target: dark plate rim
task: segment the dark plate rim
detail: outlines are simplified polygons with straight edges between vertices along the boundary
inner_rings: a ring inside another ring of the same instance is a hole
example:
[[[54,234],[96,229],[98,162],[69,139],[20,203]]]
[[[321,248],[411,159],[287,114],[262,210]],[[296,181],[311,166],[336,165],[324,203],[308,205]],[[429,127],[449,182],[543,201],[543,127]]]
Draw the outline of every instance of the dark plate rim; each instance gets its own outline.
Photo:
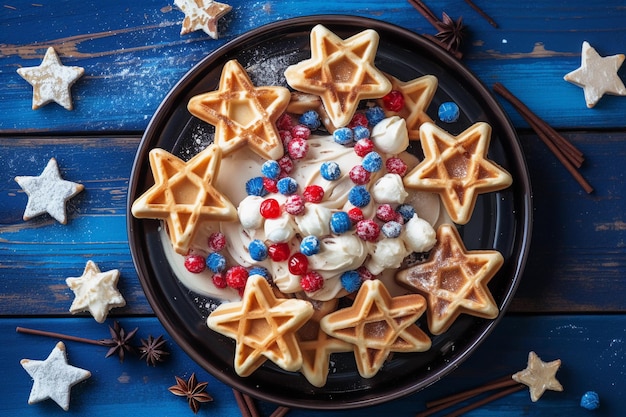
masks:
[[[170,336],[193,360],[222,382],[260,399],[293,407],[326,410],[348,409],[375,405],[408,395],[433,384],[458,367],[494,329],[504,315],[519,285],[528,256],[532,230],[532,192],[529,173],[520,142],[515,130],[506,113],[490,91],[471,71],[435,43],[407,29],[377,19],[347,15],[310,15],[278,21],[258,27],[228,42],[205,57],[180,79],[157,108],[144,133],[134,160],[127,195],[127,231],[132,259],[145,294],[157,317]],[[187,89],[194,80],[212,61],[262,34],[290,26],[298,27],[313,26],[318,23],[328,25],[346,24],[350,26],[384,30],[402,39],[409,40],[432,52],[443,65],[459,73],[481,96],[503,129],[502,136],[507,138],[516,152],[512,159],[516,167],[524,175],[514,178],[514,185],[521,196],[523,213],[517,213],[521,225],[519,249],[513,271],[512,284],[502,299],[501,312],[497,318],[488,322],[461,354],[455,356],[444,370],[429,375],[416,384],[403,386],[382,396],[370,395],[350,401],[314,401],[304,403],[268,393],[252,390],[243,383],[241,379],[213,366],[181,335],[179,330],[170,322],[167,312],[160,303],[162,296],[149,281],[143,272],[150,269],[139,248],[141,238],[135,231],[135,226],[139,220],[132,216],[130,209],[138,190],[139,177],[137,168],[146,162],[150,147],[148,143],[154,131],[160,127],[170,115],[168,111],[180,90]]]

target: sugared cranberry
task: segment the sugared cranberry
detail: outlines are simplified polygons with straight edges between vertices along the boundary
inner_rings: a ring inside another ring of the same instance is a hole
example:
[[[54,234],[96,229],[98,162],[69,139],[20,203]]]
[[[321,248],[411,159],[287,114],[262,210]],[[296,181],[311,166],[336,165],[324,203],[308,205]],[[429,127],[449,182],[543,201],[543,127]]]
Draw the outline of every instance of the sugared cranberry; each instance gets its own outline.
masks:
[[[315,203],[320,203],[324,196],[324,190],[321,186],[313,184],[306,187],[303,193],[304,200],[308,202]]]
[[[308,143],[305,139],[299,138],[293,138],[289,143],[287,147],[288,154],[292,159],[296,160],[304,158],[308,152],[309,147]]]
[[[357,269],[357,273],[358,273],[362,281],[375,279],[375,275],[364,266],[362,266]]]
[[[282,172],[286,173],[284,174],[289,174],[293,170],[294,166],[293,160],[287,155],[285,155],[279,159],[278,162]]]
[[[351,120],[348,125],[348,127],[352,129],[353,128],[357,126],[362,126],[367,127],[369,122],[365,114],[363,113],[356,113]]]
[[[300,284],[302,289],[306,292],[312,292],[322,289],[324,284],[324,280],[322,276],[318,273],[314,271],[309,271],[300,278]]]
[[[295,216],[303,214],[305,210],[304,199],[300,195],[296,194],[291,194],[287,199],[284,206],[286,212],[290,214]]]
[[[289,257],[290,253],[290,246],[286,243],[276,243],[268,246],[268,254],[271,259],[276,262],[286,261]]]
[[[200,273],[204,271],[206,267],[206,261],[204,257],[200,255],[196,254],[191,254],[186,256],[184,261],[184,265],[187,270],[192,273]]]
[[[310,137],[311,131],[308,127],[301,124],[300,124],[293,126],[291,129],[291,134],[294,138],[298,138],[306,140]]]
[[[214,273],[212,277],[212,281],[215,286],[216,287],[220,289],[226,288],[228,284],[227,284],[225,276],[221,273]]]
[[[348,215],[352,223],[355,224],[359,222],[360,221],[364,220],[364,215],[361,209],[357,207],[354,207],[348,211]]]
[[[277,193],[278,191],[277,185],[277,181],[273,179],[267,177],[263,177],[263,186],[268,192],[273,193]]]
[[[238,265],[232,267],[227,270],[225,279],[228,286],[232,288],[239,289],[244,288],[246,284],[249,274],[246,268],[242,266]]]
[[[406,174],[407,170],[407,166],[405,162],[401,159],[397,157],[392,157],[386,160],[386,170],[390,173],[396,174],[402,177]]]
[[[383,104],[386,109],[393,112],[397,112],[401,111],[404,106],[405,102],[404,98],[401,92],[397,90],[393,90],[383,97]]]
[[[374,144],[372,140],[370,139],[361,139],[356,142],[354,146],[354,150],[357,155],[361,157],[363,157],[374,150]]]
[[[380,228],[376,222],[370,219],[366,219],[358,222],[356,226],[356,230],[357,236],[363,240],[372,242],[377,240],[380,233]]]
[[[386,222],[397,219],[396,218],[397,214],[396,212],[391,205],[387,204],[382,204],[377,207],[376,213],[376,217],[380,220],[384,222]]]
[[[276,123],[277,128],[280,130],[290,130],[294,123],[293,119],[292,118],[289,114],[285,113],[278,118],[278,119]]]
[[[364,185],[368,183],[371,177],[371,173],[366,170],[362,165],[356,165],[349,171],[349,176],[353,183],[360,185]]]
[[[307,271],[309,262],[307,257],[303,254],[299,252],[296,252],[289,258],[288,265],[289,272],[295,275],[304,275]]]
[[[220,232],[214,232],[209,236],[208,241],[208,245],[210,250],[214,252],[218,252],[220,251],[225,247],[226,243],[226,239],[224,234]]]
[[[280,205],[276,199],[268,198],[261,202],[260,208],[260,212],[261,216],[267,219],[273,219],[279,217],[281,213]]]

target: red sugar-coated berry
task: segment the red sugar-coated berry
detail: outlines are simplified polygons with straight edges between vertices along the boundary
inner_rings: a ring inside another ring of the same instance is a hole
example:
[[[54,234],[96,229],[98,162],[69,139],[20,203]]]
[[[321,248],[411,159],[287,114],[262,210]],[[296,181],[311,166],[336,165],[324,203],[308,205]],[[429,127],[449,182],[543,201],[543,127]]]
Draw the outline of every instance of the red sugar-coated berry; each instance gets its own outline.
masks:
[[[394,219],[392,219],[402,225],[406,224],[404,218],[401,213],[396,212],[396,215]]]
[[[278,262],[286,261],[289,257],[290,253],[290,246],[286,243],[278,243],[268,246],[268,255],[273,261]]]
[[[302,289],[306,292],[312,292],[322,289],[324,284],[324,280],[322,276],[318,273],[314,271],[308,272],[300,278],[300,284]]]
[[[300,124],[296,125],[291,128],[291,134],[294,138],[298,138],[306,140],[310,137],[311,133],[311,131],[307,126]]]
[[[404,98],[401,92],[397,90],[393,90],[383,97],[383,104],[386,109],[393,112],[397,112],[401,111],[404,106],[405,102]]]
[[[293,160],[287,155],[285,155],[279,159],[278,162],[282,172],[286,174],[290,174],[294,167],[294,165]]]
[[[324,194],[324,190],[321,186],[313,184],[305,187],[303,194],[304,200],[311,203],[319,203],[323,200]]]
[[[246,284],[249,274],[247,269],[242,266],[238,265],[230,268],[226,271],[226,282],[229,287],[237,289],[244,288]]]
[[[228,284],[227,284],[225,276],[221,273],[215,273],[212,277],[212,281],[215,286],[216,287],[220,289],[226,288]]]
[[[360,277],[362,281],[375,279],[376,276],[364,266],[361,266],[356,270]]]
[[[184,261],[184,265],[187,270],[192,273],[199,273],[203,272],[206,268],[206,261],[204,257],[200,255],[195,254],[191,254],[186,256]]]
[[[360,221],[364,220],[364,215],[361,209],[357,207],[354,207],[348,211],[348,215],[352,223],[355,224],[359,222]]]
[[[354,150],[357,155],[361,157],[363,157],[374,150],[374,144],[372,140],[370,139],[360,139],[355,143]]]
[[[349,175],[350,179],[357,185],[364,185],[368,183],[371,177],[371,173],[366,170],[362,165],[356,165],[350,170]]]
[[[305,157],[308,151],[309,146],[306,140],[301,138],[293,138],[289,143],[287,149],[288,153],[291,158],[296,160],[301,159]]]
[[[395,220],[397,213],[392,207],[391,205],[387,204],[382,204],[377,207],[376,213],[376,217],[380,220],[386,222],[393,220]]]
[[[288,264],[288,268],[290,273],[296,275],[303,275],[307,272],[309,263],[308,259],[305,255],[300,252],[295,252],[289,259]]]
[[[367,127],[369,122],[368,121],[366,115],[363,113],[355,113],[355,114],[347,126],[352,129],[357,126],[360,126]]]
[[[273,193],[277,193],[278,191],[277,184],[277,180],[272,179],[267,177],[263,177],[263,186],[268,192]]]
[[[305,210],[304,199],[300,195],[294,194],[288,197],[284,205],[285,211],[292,215],[298,215],[303,214]]]
[[[359,237],[363,240],[372,242],[377,240],[380,233],[380,228],[376,222],[370,219],[366,219],[358,222],[356,226],[356,232]]]
[[[276,125],[279,130],[286,130],[286,131],[290,130],[294,123],[293,119],[289,114],[285,113],[278,118]]]
[[[391,173],[396,174],[402,177],[406,174],[407,170],[407,166],[405,162],[401,159],[397,157],[392,157],[386,160],[386,168],[387,172]]]
[[[209,236],[208,241],[208,246],[210,250],[214,252],[218,252],[220,251],[225,247],[226,243],[226,239],[224,234],[220,232],[214,232]]]
[[[276,199],[268,198],[261,202],[260,208],[260,212],[261,216],[267,219],[273,219],[279,217],[281,213],[280,205]]]
[[[289,143],[293,138],[293,136],[289,130],[280,130],[279,132],[279,136],[283,145],[285,149],[287,148]]]

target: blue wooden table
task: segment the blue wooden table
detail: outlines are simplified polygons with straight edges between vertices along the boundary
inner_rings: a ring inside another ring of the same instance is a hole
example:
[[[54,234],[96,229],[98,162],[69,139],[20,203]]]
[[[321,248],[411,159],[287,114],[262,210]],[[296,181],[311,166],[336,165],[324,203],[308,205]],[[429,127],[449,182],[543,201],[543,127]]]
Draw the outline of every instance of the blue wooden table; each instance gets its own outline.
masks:
[[[134,358],[104,358],[107,348],[66,341],[70,364],[91,370],[93,377],[73,388],[69,413],[76,415],[137,416],[192,415],[185,400],[168,393],[176,375],[187,378],[195,372],[215,401],[202,406],[198,415],[236,416],[240,413],[230,389],[205,372],[170,340],[146,300],[131,259],[126,232],[126,192],[133,159],[143,132],[156,108],[176,82],[208,53],[252,29],[277,20],[314,14],[350,14],[388,21],[420,34],[435,34],[435,28],[405,0],[327,2],[302,0],[230,1],[233,10],[220,21],[220,38],[215,41],[202,32],[180,35],[183,13],[169,1],[140,0],[121,2],[63,0],[34,2],[13,0],[0,5],[0,375],[0,416],[66,415],[53,401],[27,405],[32,380],[20,365],[21,358],[44,359],[59,340],[16,333],[17,325],[98,339],[109,337],[108,327],[115,319],[126,329],[138,328],[138,337],[165,335],[171,354],[167,361],[153,368]],[[500,82],[583,151],[587,158],[581,171],[596,191],[586,195],[515,110],[505,101],[501,102],[517,130],[525,153],[533,187],[534,223],[532,244],[522,282],[505,317],[480,348],[454,372],[424,391],[374,407],[342,412],[291,410],[289,416],[377,415],[412,416],[423,409],[425,402],[524,369],[528,352],[534,349],[544,360],[563,360],[557,376],[565,391],[547,393],[533,404],[526,389],[472,411],[471,416],[517,416],[521,415],[618,416],[626,411],[626,212],[624,166],[626,159],[626,97],[606,96],[592,109],[586,108],[582,89],[562,80],[564,75],[580,66],[582,42],[586,40],[603,56],[626,53],[626,9],[619,1],[551,1],[535,3],[509,0],[477,2],[500,26],[495,29],[462,0],[434,0],[426,2],[436,15],[462,16],[469,30],[462,60],[487,86]],[[24,222],[21,218],[28,199],[13,178],[20,175],[38,175],[51,157],[57,158],[64,179],[82,183],[86,189],[68,202],[68,224],[62,225],[46,215]],[[64,278],[79,275],[90,258],[104,270],[120,269],[119,289],[128,304],[112,311],[104,325],[89,316],[68,314],[73,295]],[[71,87],[75,110],[69,111],[54,103],[31,111],[32,88],[15,70],[40,64],[49,45],[56,49],[64,65],[84,67],[86,74]],[[602,406],[593,413],[578,406],[582,394],[590,389],[599,393]],[[269,415],[277,405],[260,402],[262,414]],[[626,68],[617,73],[626,78]]]

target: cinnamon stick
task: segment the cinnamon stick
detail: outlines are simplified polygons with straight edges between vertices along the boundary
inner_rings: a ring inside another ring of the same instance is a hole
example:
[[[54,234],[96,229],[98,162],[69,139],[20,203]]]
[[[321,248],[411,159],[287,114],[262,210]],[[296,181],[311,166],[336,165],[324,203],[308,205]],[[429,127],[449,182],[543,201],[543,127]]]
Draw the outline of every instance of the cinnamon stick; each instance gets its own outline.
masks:
[[[251,413],[248,407],[242,393],[235,389],[232,389],[233,393],[239,409],[241,413],[242,417],[252,417]]]
[[[260,414],[253,399],[249,395],[245,394],[242,394],[243,398],[248,409],[250,413],[251,417],[260,417]]]
[[[465,0],[466,3],[472,8],[482,17],[494,28],[498,28],[498,24],[485,12],[479,7],[471,0]]]
[[[107,346],[102,340],[96,340],[80,337],[62,334],[61,333],[51,332],[40,330],[26,328],[20,327],[16,327],[16,332],[26,334],[42,336],[83,343],[85,343],[102,346]]]
[[[282,406],[280,406],[269,416],[272,417],[284,417],[290,410],[290,408]]]
[[[515,392],[522,390],[525,386],[520,384],[521,385],[514,386],[508,389],[497,392],[490,396],[470,404],[455,411],[451,413],[445,415],[445,417],[458,417],[468,412],[484,405],[488,403],[509,395]]]
[[[478,387],[474,388],[436,400],[431,401],[426,403],[426,407],[430,408],[444,404],[451,404],[459,402],[459,398],[462,398],[462,401],[468,398],[493,390],[506,387],[517,384],[517,382],[513,380],[511,375],[506,376],[487,383]]]
[[[420,0],[408,0],[409,3],[419,12],[436,28],[438,28],[441,22],[433,12]]]

